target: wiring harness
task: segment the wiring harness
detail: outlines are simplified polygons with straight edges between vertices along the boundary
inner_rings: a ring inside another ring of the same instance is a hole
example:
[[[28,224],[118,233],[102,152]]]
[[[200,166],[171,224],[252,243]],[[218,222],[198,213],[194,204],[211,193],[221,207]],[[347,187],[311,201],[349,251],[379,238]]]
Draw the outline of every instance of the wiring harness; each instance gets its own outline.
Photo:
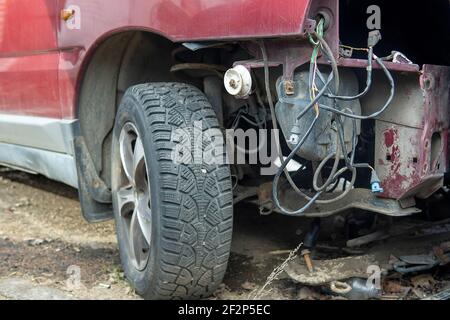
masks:
[[[314,204],[330,204],[338,201],[346,197],[353,187],[356,181],[358,168],[365,168],[371,170],[372,174],[371,180],[372,192],[377,193],[383,192],[376,172],[368,163],[355,163],[356,148],[358,143],[357,128],[357,120],[363,120],[374,119],[383,113],[393,101],[395,90],[395,83],[393,77],[381,59],[374,55],[374,47],[381,38],[380,32],[374,31],[369,33],[368,48],[364,49],[368,54],[367,77],[365,90],[354,96],[339,96],[340,79],[337,62],[330,47],[324,38],[324,22],[322,18],[317,25],[315,32],[309,34],[309,39],[314,48],[310,61],[309,88],[310,102],[298,115],[290,136],[287,141],[294,145],[290,154],[282,162],[274,178],[272,194],[274,203],[280,212],[286,215],[301,216]],[[296,185],[287,169],[288,165],[302,147],[310,135],[318,121],[321,112],[331,112],[336,126],[338,143],[335,151],[329,154],[316,168],[313,179],[313,188],[316,193],[312,196],[308,196]],[[362,98],[370,91],[372,84],[373,63],[374,59],[382,69],[391,87],[390,94],[384,105],[375,113],[366,116],[354,114],[349,108],[341,110],[338,101],[352,101]],[[294,191],[308,202],[297,210],[289,210],[282,205],[279,198],[279,183],[283,174]],[[264,42],[259,42],[263,58],[266,92],[271,114],[273,129],[278,128],[274,104],[270,88],[268,57]],[[333,198],[322,199],[321,197],[331,189],[335,188],[341,176],[347,172],[351,173],[350,185],[346,187],[345,191]],[[318,67],[318,58],[321,50],[329,61],[332,71],[326,80]],[[352,150],[347,150],[343,124],[345,120],[352,120]],[[315,116],[304,134],[297,122],[312,110],[314,110]],[[302,103],[294,98],[284,97],[282,93],[282,82],[277,87],[277,91],[280,102],[299,106]],[[327,180],[319,185],[321,173],[328,162],[334,159],[334,163]],[[333,106],[324,105],[318,102],[323,96],[333,100]],[[277,154],[282,155],[282,148],[277,138]],[[343,158],[346,165],[339,169],[340,162]],[[319,80],[322,85],[320,91],[318,87]]]

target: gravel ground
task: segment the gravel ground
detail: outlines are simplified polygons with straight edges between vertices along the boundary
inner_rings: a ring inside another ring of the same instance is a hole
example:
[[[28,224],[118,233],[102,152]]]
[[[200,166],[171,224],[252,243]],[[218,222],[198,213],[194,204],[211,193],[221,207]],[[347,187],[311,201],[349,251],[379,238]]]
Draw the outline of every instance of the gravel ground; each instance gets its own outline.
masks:
[[[52,296],[64,295],[69,299],[139,299],[124,279],[118,253],[113,222],[94,224],[87,224],[81,216],[76,190],[42,177],[0,167],[0,299],[32,299],[36,297],[36,286],[47,291],[55,289],[60,291]],[[218,299],[247,299],[252,291],[261,287],[272,270],[286,258],[289,250],[295,248],[301,240],[298,236],[298,224],[292,223],[292,219],[278,216],[260,217],[255,207],[248,206],[239,206],[235,211],[236,215],[231,258],[224,283],[215,295]],[[287,280],[277,281],[265,297],[273,299],[296,299],[299,291],[298,285]],[[73,286],[70,271],[74,268],[79,268],[81,280],[80,286]],[[29,293],[22,294],[18,291]]]
[[[76,190],[42,177],[0,167],[0,300],[17,299],[140,299],[128,285],[121,268],[115,235],[114,223],[89,224],[82,219]],[[260,216],[256,207],[241,204],[235,208],[235,222],[231,256],[228,269],[223,283],[212,299],[250,299],[265,283],[272,271],[286,259],[290,251],[298,246],[309,223],[303,219],[286,217],[278,215]],[[395,299],[401,297],[411,299],[422,298],[450,286],[450,267],[412,278],[390,275],[385,280],[383,287],[387,299]],[[340,299],[323,293],[316,289],[306,287],[282,277],[267,288],[260,297],[267,299]]]

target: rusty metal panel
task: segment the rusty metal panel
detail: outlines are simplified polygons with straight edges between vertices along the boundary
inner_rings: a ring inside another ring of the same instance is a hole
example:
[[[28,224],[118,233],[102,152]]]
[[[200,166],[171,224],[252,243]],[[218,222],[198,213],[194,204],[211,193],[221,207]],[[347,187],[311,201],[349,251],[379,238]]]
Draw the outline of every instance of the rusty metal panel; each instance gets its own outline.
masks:
[[[428,197],[442,187],[444,174],[448,169],[448,136],[450,109],[449,105],[450,67],[425,65],[421,73],[397,73],[395,78],[397,87],[395,99],[387,111],[376,120],[375,165],[385,191],[382,197],[397,199],[407,199],[413,197],[424,198]],[[374,91],[363,100],[363,111],[368,113],[379,105],[388,93],[388,86],[376,75]]]

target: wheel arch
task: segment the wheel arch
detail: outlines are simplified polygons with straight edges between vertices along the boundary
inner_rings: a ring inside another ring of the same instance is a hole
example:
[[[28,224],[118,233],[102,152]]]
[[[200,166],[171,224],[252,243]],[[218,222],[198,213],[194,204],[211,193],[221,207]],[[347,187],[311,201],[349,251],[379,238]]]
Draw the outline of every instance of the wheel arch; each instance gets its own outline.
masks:
[[[161,35],[142,29],[126,29],[109,33],[100,38],[87,52],[78,78],[75,102],[75,116],[78,121],[74,140],[78,175],[80,200],[84,217],[91,222],[101,221],[112,218],[110,185],[111,186],[110,168],[111,136],[115,120],[115,115],[123,95],[128,87],[141,83],[159,81],[173,81],[174,78],[170,71],[173,62],[172,53],[177,44]]]

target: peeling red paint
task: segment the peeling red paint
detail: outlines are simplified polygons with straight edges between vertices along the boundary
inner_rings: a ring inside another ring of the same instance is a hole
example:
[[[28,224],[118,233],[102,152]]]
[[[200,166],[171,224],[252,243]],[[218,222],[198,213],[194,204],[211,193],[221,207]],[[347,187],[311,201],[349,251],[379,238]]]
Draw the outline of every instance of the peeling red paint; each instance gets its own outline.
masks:
[[[384,136],[385,146],[388,148],[392,147],[395,141],[395,139],[397,135],[397,130],[394,128],[390,128],[390,129],[384,132]]]
[[[383,181],[382,180],[382,185],[385,190],[385,191],[382,195],[382,196],[387,198],[391,198],[393,193],[397,193],[397,190],[401,190],[401,187],[404,182],[408,180],[407,177],[406,177],[402,175],[398,172],[392,172],[392,175],[388,178]]]
[[[393,164],[392,167],[393,167],[396,165],[400,158],[400,148],[396,145],[392,147],[391,156],[391,160]]]
[[[442,145],[449,146],[449,122],[450,106],[448,92],[450,81],[450,68],[425,65],[423,71],[423,76],[419,78],[422,86],[425,78],[433,79],[432,84],[421,88],[423,100],[423,114],[421,118],[422,126],[413,126],[401,125],[408,117],[404,118],[401,112],[395,114],[396,119],[390,118],[391,124],[382,128],[380,140],[382,151],[378,153],[377,165],[381,172],[382,186],[386,192],[381,197],[397,199],[416,196],[421,197],[427,197],[440,188],[440,179],[448,169],[450,147],[446,147],[434,162],[430,164],[431,152],[431,143],[433,134],[440,133],[442,138]],[[416,96],[412,93],[413,88],[406,88],[405,96]],[[389,156],[389,161],[386,161],[385,155]],[[431,180],[436,182],[430,185]],[[441,166],[436,166],[437,162]]]

